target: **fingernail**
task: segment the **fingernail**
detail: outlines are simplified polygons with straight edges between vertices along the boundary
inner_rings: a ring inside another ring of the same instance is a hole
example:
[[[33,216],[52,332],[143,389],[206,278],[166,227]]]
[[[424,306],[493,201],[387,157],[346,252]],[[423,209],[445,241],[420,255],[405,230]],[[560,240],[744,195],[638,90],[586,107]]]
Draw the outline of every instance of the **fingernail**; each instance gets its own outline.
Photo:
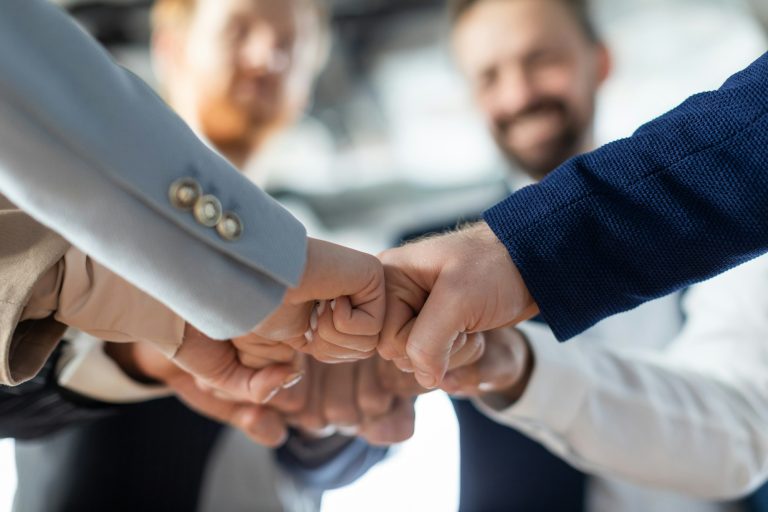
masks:
[[[313,308],[310,318],[310,328],[313,332],[317,330],[318,322],[318,312],[316,308]]]
[[[284,380],[282,385],[282,389],[289,389],[299,384],[304,377],[304,372],[298,372],[291,375]]]
[[[278,388],[273,389],[269,394],[264,400],[262,400],[261,404],[264,405],[268,403],[277,396],[277,394],[284,388],[280,387],[276,387]]]
[[[410,359],[406,358],[401,358],[394,361],[399,370],[406,373],[413,373],[414,371],[413,366]]]
[[[313,341],[314,335],[312,329],[308,329],[305,333],[304,336],[308,343],[310,343]]]
[[[335,311],[336,303],[336,299],[333,299],[330,303],[331,310]]]
[[[317,306],[317,310],[318,316],[322,316],[327,306],[327,301],[325,300],[321,300]]]
[[[418,371],[416,374],[417,379],[422,386],[428,389],[434,389],[437,387],[438,383],[437,379],[433,376],[423,372]]]

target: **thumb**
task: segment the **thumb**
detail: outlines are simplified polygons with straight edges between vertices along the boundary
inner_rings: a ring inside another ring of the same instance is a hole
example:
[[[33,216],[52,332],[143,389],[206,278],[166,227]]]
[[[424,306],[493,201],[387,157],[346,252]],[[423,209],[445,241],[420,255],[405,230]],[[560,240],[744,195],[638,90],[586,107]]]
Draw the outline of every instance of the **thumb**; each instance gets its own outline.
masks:
[[[228,394],[236,399],[260,404],[269,401],[278,392],[302,377],[303,373],[296,371],[292,365],[273,365],[258,371],[245,366],[239,361],[236,349],[231,342],[221,342],[212,340],[196,331],[190,331],[172,361],[178,366],[212,388]]]
[[[465,318],[467,307],[461,296],[443,279],[438,279],[421,311],[416,319],[408,339],[406,351],[415,371],[415,375],[420,385],[430,390],[439,386],[447,370],[453,346],[467,327],[468,322]]]

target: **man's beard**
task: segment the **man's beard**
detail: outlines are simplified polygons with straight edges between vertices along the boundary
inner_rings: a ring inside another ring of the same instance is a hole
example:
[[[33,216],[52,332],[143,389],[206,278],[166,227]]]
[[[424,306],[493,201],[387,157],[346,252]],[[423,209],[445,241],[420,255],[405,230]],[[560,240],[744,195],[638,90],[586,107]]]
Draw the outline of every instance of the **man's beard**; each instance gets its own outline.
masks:
[[[532,105],[513,117],[497,120],[493,126],[493,135],[498,146],[511,165],[519,168],[536,180],[540,180],[567,160],[583,151],[584,142],[591,120],[581,121],[573,111],[569,109],[565,103],[557,99],[544,99]],[[537,115],[543,111],[555,111],[562,120],[558,131],[543,144],[534,149],[520,149],[511,146],[508,138],[510,130],[515,129],[515,125],[528,117]]]
[[[284,117],[280,111],[279,102],[275,104],[257,104],[240,106],[225,95],[201,102],[198,113],[203,134],[218,150],[227,156],[228,151],[242,156],[255,151],[263,142],[267,136],[282,126]]]

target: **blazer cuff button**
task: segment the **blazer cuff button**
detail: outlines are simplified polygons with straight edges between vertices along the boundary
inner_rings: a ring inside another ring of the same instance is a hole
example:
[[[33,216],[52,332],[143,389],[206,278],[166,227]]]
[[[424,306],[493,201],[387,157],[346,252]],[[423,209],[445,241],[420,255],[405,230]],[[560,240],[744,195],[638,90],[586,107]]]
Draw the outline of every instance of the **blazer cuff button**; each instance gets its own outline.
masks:
[[[181,210],[187,211],[192,209],[203,193],[201,185],[195,180],[191,178],[182,178],[177,180],[170,186],[169,193],[169,199],[173,206]]]
[[[198,223],[207,227],[215,227],[222,219],[223,208],[221,203],[218,198],[212,195],[206,195],[199,198],[195,204],[193,210],[193,214]]]
[[[244,230],[244,226],[242,221],[238,215],[232,212],[226,212],[223,216],[220,222],[216,225],[216,229],[221,238],[227,241],[237,241],[241,237]]]

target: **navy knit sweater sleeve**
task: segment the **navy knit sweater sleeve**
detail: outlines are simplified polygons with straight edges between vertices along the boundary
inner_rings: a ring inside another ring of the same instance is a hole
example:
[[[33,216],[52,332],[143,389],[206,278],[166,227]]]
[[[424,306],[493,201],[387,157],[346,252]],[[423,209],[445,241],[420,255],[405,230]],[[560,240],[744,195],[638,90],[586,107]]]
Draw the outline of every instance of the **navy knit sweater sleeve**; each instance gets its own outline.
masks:
[[[571,338],[604,318],[723,272],[768,251],[768,53],[728,80],[719,90],[695,95],[670,112],[640,128],[632,137],[609,144],[591,153],[570,160],[538,184],[524,189],[484,213],[484,218],[508,250],[540,308],[542,314],[560,340]]]

